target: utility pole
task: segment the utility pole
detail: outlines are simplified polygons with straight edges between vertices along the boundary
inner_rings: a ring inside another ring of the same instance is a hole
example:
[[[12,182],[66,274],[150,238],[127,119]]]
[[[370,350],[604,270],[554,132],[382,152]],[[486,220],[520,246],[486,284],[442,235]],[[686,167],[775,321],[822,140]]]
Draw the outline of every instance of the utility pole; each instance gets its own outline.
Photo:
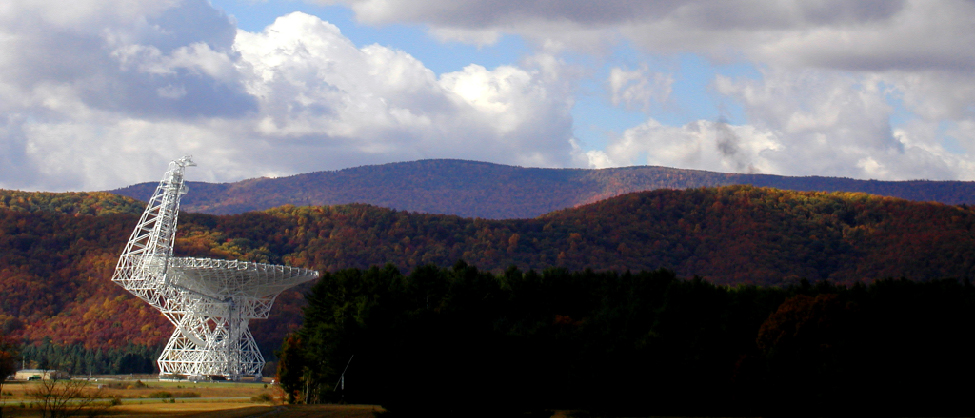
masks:
[[[339,380],[336,385],[335,389],[332,391],[338,390],[340,387],[342,391],[341,397],[344,402],[345,386],[345,375],[348,369],[352,359],[354,356],[353,354],[349,359],[345,368],[340,376]]]

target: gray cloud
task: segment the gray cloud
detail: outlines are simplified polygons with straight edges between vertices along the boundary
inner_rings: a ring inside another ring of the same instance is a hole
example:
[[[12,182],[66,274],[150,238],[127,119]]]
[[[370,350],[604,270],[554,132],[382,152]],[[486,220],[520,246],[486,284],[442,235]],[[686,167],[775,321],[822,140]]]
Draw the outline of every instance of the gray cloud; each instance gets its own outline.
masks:
[[[757,171],[747,158],[741,151],[740,144],[741,140],[731,127],[730,128],[725,118],[721,118],[714,124],[715,136],[715,144],[718,151],[725,159],[732,162],[736,171],[748,171],[753,172]]]
[[[681,23],[691,30],[736,31],[798,30],[806,28],[827,27],[847,27],[882,22],[891,18],[903,9],[905,2],[900,0],[890,1],[879,0],[851,2],[840,0],[814,1],[787,1],[773,2],[758,0],[741,0],[720,2],[700,1],[688,1],[669,18]]]
[[[155,29],[146,33],[143,42],[154,46],[164,53],[169,53],[179,48],[196,43],[205,43],[215,50],[225,52],[231,50],[236,34],[236,27],[225,12],[215,9],[205,0],[184,0],[180,7],[176,7],[165,10],[157,16],[152,16],[147,19],[147,26]]]
[[[878,0],[854,2],[838,0],[816,1],[785,1],[737,0],[717,2],[698,0],[673,0],[655,1],[633,0],[610,0],[595,2],[588,0],[545,0],[528,2],[516,0],[472,0],[456,1],[434,0],[318,0],[319,3],[332,4],[339,3],[349,5],[363,22],[381,24],[405,21],[443,26],[474,29],[505,27],[513,28],[520,24],[542,21],[563,22],[589,27],[612,27],[626,24],[674,19],[699,29],[724,30],[742,30],[791,29],[804,26],[820,26],[855,25],[888,19],[904,7],[904,0]]]
[[[25,173],[33,173],[37,171],[26,154],[27,136],[23,129],[23,115],[16,115],[8,114],[0,120],[0,179],[16,179],[23,178]],[[30,179],[25,179],[18,183],[24,188],[30,188],[38,186],[31,183]]]
[[[30,2],[19,3],[27,22],[14,23],[21,14],[0,16],[0,33],[10,37],[4,44],[4,57],[0,59],[0,82],[29,95],[37,89],[57,85],[89,105],[100,109],[143,117],[174,118],[208,116],[234,117],[255,109],[256,104],[230,70],[223,76],[212,65],[232,67],[235,57],[231,50],[236,29],[225,13],[216,11],[204,0],[185,0],[177,7],[159,11],[152,10],[132,21],[107,21],[104,27],[95,29],[45,17],[42,10],[29,10]]]
[[[508,0],[487,1],[483,0],[464,0],[451,2],[432,0],[422,0],[413,2],[399,1],[367,0],[333,1],[325,0],[318,3],[332,4],[337,3],[347,4],[356,12],[359,19],[371,23],[379,24],[408,21],[455,27],[483,29],[495,26],[543,20],[562,21],[584,25],[609,26],[638,19],[665,15],[681,7],[685,1],[679,0],[650,1],[636,0],[612,0],[597,2],[582,0],[550,0],[530,1]]]
[[[239,83],[229,83],[214,79],[213,77],[186,69],[175,69],[169,74],[133,74],[124,72],[116,73],[113,79],[110,74],[100,74],[96,80],[103,83],[85,85],[80,94],[86,103],[99,109],[129,114],[133,116],[151,118],[240,117],[248,112],[255,111],[257,107],[256,99],[246,92]]]
[[[346,4],[354,10],[359,20],[374,24],[405,22],[427,24],[440,39],[465,40],[497,39],[496,32],[518,33],[541,45],[557,45],[562,48],[591,50],[624,37],[648,52],[694,52],[708,54],[719,60],[735,60],[739,54],[762,63],[845,70],[870,71],[936,69],[970,69],[975,67],[975,31],[970,30],[970,22],[975,21],[975,3],[964,0],[929,1],[925,0],[815,1],[791,0],[780,1],[742,0],[603,1],[575,0],[564,1],[470,0],[462,1],[428,0],[318,0],[319,3]]]

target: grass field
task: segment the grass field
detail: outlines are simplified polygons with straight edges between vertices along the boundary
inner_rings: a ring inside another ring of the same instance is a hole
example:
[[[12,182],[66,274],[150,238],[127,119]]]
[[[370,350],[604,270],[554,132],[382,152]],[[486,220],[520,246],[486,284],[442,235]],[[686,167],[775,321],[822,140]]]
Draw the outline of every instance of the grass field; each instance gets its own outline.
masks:
[[[174,397],[183,398],[258,397],[262,395],[277,397],[283,395],[276,385],[257,383],[219,382],[179,382],[144,380],[99,379],[90,382],[90,390],[94,391],[101,390],[101,397],[107,398],[118,397],[123,399],[132,398],[144,398],[153,399]],[[27,399],[27,393],[37,387],[37,382],[15,382],[8,381],[3,384],[4,401],[14,401]]]
[[[100,404],[105,405],[108,399],[118,397],[122,404],[105,409],[100,415],[115,418],[167,418],[171,417],[204,418],[292,417],[305,418],[319,417],[332,418],[375,418],[375,412],[383,412],[382,407],[369,405],[282,405],[283,393],[277,385],[258,383],[216,382],[172,382],[147,379],[141,380],[101,379],[91,382],[91,390],[97,391],[97,385],[102,384],[99,397],[106,400]],[[3,417],[41,417],[41,411],[31,403],[28,392],[37,388],[38,382],[8,382],[3,384]],[[565,411],[556,411],[552,418],[567,418],[573,416]]]
[[[104,379],[92,380],[88,390],[91,395],[106,400],[99,403],[104,407],[111,398],[118,398],[121,403],[106,409],[101,415],[112,417],[202,417],[229,418],[258,417],[322,417],[345,418],[373,418],[375,411],[382,411],[381,407],[368,405],[281,405],[283,393],[276,385],[247,382],[172,382],[168,381]],[[28,393],[39,388],[39,382],[8,382],[3,385],[3,417],[28,417],[41,416],[41,412],[30,397]]]
[[[101,416],[116,418],[202,418],[206,417],[219,418],[279,417],[291,417],[360,418],[375,418],[374,412],[382,411],[380,407],[365,405],[257,405],[245,402],[215,402],[196,401],[187,403],[167,404],[158,402],[154,403],[115,406],[104,412]],[[40,411],[7,406],[4,410],[4,417],[41,417]]]

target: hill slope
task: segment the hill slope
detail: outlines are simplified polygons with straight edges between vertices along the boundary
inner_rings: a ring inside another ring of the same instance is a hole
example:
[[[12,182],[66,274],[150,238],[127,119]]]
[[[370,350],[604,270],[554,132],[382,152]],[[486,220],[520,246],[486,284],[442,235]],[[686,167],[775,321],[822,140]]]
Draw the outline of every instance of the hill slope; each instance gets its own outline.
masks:
[[[422,160],[410,162],[358,167],[338,171],[303,174],[280,178],[260,178],[221,184],[188,182],[192,192],[184,197],[183,209],[191,212],[215,214],[233,214],[266,209],[287,204],[310,206],[362,203],[412,212],[445,214],[494,219],[529,218],[627,193],[659,189],[682,189],[742,184],[799,191],[858,192],[898,197],[918,201],[935,201],[951,204],[975,204],[975,182],[947,181],[908,181],[896,182],[823,177],[794,177],[759,174],[730,174],[647,166],[594,170],[525,168],[463,160]],[[143,183],[111,192],[147,201],[157,183]]]
[[[732,185],[716,189],[666,190],[630,194],[532,219],[491,220],[409,213],[360,204],[325,207],[285,207],[239,215],[181,214],[176,254],[283,263],[326,271],[391,263],[404,270],[428,263],[451,265],[460,258],[483,269],[502,271],[512,264],[524,270],[547,268],[637,270],[667,267],[684,276],[701,275],[717,283],[788,284],[803,278],[844,282],[901,276],[917,280],[975,276],[975,209],[861,194],[795,192]],[[81,206],[130,208],[138,204],[125,198],[110,205],[111,195],[99,195],[104,202],[83,194],[36,194],[29,197],[37,211],[0,209],[0,322],[4,333],[35,342],[50,336],[53,343],[106,349],[127,344],[158,345],[165,341],[172,329],[162,316],[109,281],[118,256],[139,215],[114,209],[104,214],[82,214]],[[278,297],[270,319],[252,323],[255,335],[264,350],[276,347],[287,332],[296,327],[303,300],[298,289]],[[0,191],[0,201],[14,201],[14,192]]]

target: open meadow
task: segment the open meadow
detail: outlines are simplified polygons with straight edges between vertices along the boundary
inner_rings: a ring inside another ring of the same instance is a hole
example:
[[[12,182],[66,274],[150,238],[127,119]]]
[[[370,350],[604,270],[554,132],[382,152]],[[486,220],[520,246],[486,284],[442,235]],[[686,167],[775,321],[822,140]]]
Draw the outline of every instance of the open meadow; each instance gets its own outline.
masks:
[[[275,385],[265,383],[243,382],[200,382],[178,381],[159,381],[152,378],[139,379],[99,378],[94,378],[89,381],[86,391],[93,393],[98,391],[98,398],[119,398],[127,402],[131,400],[144,399],[148,401],[173,398],[261,398],[269,400],[282,395],[281,390]],[[7,403],[27,400],[29,392],[38,390],[40,382],[26,382],[8,381],[3,384],[4,399]]]
[[[225,402],[200,400],[186,403],[168,404],[163,403],[127,404],[112,407],[102,412],[99,416],[122,418],[166,418],[173,417],[200,418],[205,417],[216,418],[272,417],[270,416],[309,418],[317,417],[334,418],[374,418],[376,412],[383,410],[379,407],[367,405],[258,405],[248,402]],[[4,411],[4,417],[42,417],[40,410],[27,408],[23,409],[6,407]]]
[[[80,411],[81,416],[92,415],[118,417],[201,417],[234,418],[265,416],[359,418],[372,418],[375,411],[382,411],[381,407],[369,405],[282,405],[283,391],[276,385],[254,382],[179,382],[138,379],[99,378],[91,380],[83,389],[82,396],[97,399],[90,408]],[[45,389],[41,382],[8,382],[3,385],[3,417],[36,417],[44,415],[34,394]]]

